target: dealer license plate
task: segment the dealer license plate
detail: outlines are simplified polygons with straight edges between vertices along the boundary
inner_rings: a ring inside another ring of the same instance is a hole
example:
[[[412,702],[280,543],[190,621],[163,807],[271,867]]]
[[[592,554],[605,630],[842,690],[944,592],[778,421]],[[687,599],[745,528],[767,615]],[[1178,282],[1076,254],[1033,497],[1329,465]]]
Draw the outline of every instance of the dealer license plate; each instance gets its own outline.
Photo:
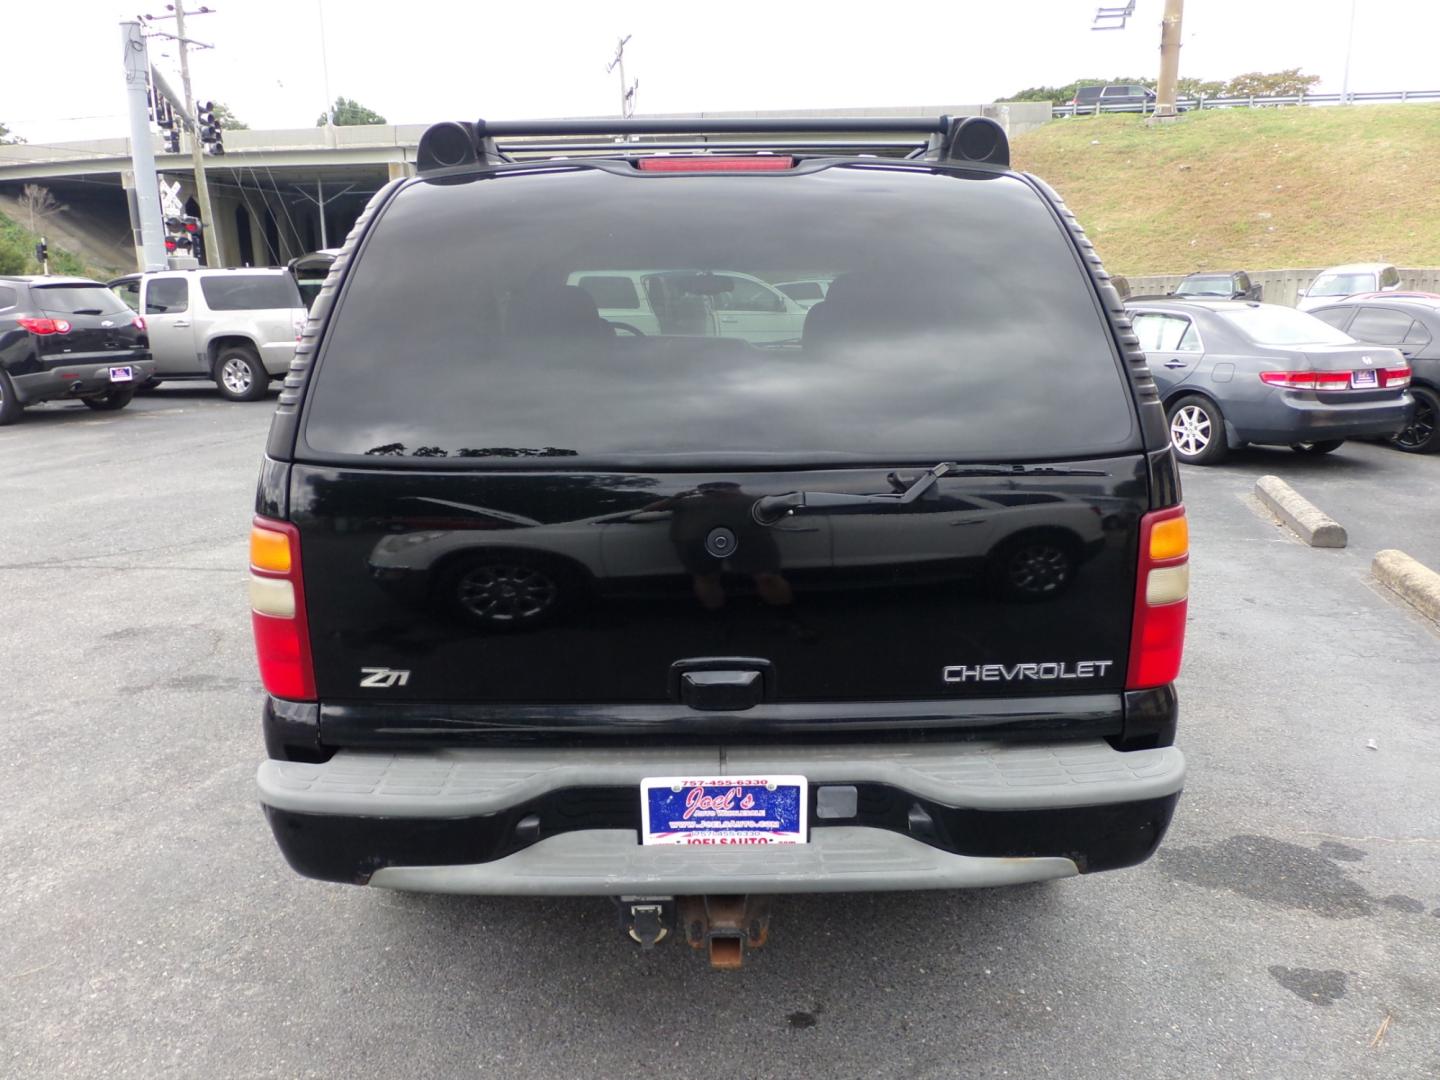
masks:
[[[801,775],[751,775],[715,778],[699,777],[654,777],[641,780],[642,842],[646,845],[704,845],[727,846],[790,845],[807,843],[808,780]]]
[[[133,381],[133,370],[131,366],[109,367],[109,375],[111,383]]]
[[[1351,382],[1352,388],[1373,388],[1377,386],[1377,374],[1375,370],[1371,369],[1353,371]]]

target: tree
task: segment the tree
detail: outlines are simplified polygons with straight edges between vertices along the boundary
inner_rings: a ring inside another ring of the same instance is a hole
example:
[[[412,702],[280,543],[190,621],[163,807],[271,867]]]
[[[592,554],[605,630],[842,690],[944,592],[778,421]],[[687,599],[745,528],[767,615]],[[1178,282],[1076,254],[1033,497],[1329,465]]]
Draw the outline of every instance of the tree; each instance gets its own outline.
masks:
[[[1095,78],[1083,78],[1061,86],[1049,87],[1045,86],[1026,88],[1013,95],[996,100],[999,101],[1045,101],[1059,103],[1067,103],[1073,98],[1080,87],[1098,85],[1143,85],[1153,89],[1155,85],[1155,79],[1127,77],[1116,77],[1111,79]]]
[[[215,101],[212,105],[211,112],[220,127],[226,130],[249,130],[248,125],[236,117],[226,104]]]
[[[382,125],[388,122],[383,116],[356,101],[341,96],[336,98],[334,105],[330,111],[331,122],[336,126]],[[325,127],[327,119],[323,112],[316,122],[317,127]]]
[[[48,188],[34,184],[24,184],[20,202],[28,213],[28,221],[30,232],[40,234],[49,218],[67,209],[66,205],[58,202]]]
[[[16,144],[25,142],[24,138],[18,135],[13,135],[5,124],[0,123],[0,145],[9,144]]]
[[[1295,96],[1311,92],[1314,86],[1320,82],[1320,77],[1315,75],[1302,75],[1298,67],[1274,73],[1253,72],[1240,75],[1230,80],[1224,87],[1224,95],[1232,97],[1269,96]]]
[[[1177,98],[1184,100],[1195,99],[1203,95],[1208,98],[1222,95],[1225,85],[1222,81],[1214,80],[1204,80],[1197,78],[1178,78],[1177,83]]]

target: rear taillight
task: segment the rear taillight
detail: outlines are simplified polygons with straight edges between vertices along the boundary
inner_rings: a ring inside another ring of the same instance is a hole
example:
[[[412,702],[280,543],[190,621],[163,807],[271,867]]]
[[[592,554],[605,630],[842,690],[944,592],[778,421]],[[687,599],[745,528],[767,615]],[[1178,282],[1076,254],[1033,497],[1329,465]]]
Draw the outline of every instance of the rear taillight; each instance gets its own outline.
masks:
[[[665,172],[748,171],[780,171],[792,168],[794,164],[793,157],[766,155],[720,157],[721,156],[690,156],[656,157],[641,158],[638,162],[638,168],[643,171]]]
[[[133,318],[131,323],[132,327],[142,332],[146,331],[146,323],[143,317],[138,315]]]
[[[21,327],[38,336],[45,336],[55,334],[67,334],[71,329],[71,324],[66,320],[61,319],[26,317],[20,317],[17,321]]]
[[[1352,388],[1350,371],[1262,371],[1259,376],[1265,384],[1291,389],[1324,390],[1343,390]],[[1396,388],[1408,385],[1411,371],[1407,366],[1398,368],[1376,369],[1377,378],[1374,386]],[[1362,386],[1358,389],[1370,389],[1374,387]]]
[[[1351,376],[1348,371],[1330,372],[1304,371],[1261,371],[1260,376],[1261,380],[1268,385],[1279,386],[1292,389],[1344,389],[1349,387]]]
[[[1184,508],[1180,506],[1152,512],[1142,517],[1135,603],[1126,688],[1133,690],[1160,686],[1173,682],[1181,667],[1188,602],[1189,571],[1188,562],[1188,525]]]
[[[291,524],[256,517],[250,539],[250,594],[253,627],[259,669],[265,689],[274,696],[293,700],[310,701],[316,697],[306,617],[298,530]]]

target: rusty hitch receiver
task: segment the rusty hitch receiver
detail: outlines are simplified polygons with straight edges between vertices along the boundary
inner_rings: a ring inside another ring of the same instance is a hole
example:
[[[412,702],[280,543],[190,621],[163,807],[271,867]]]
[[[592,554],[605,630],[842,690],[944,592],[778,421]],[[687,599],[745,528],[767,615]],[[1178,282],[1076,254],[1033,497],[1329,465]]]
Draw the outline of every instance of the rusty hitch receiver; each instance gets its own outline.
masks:
[[[707,950],[712,968],[730,970],[741,968],[747,950],[763,946],[768,938],[771,904],[769,896],[739,895],[673,896],[624,896],[615,898],[622,931],[647,951],[669,938],[678,923],[692,949]]]
[[[696,949],[707,949],[712,968],[730,970],[739,969],[743,964],[747,948],[752,949],[763,946],[768,938],[771,907],[770,897],[753,895],[708,895],[704,896],[684,896],[677,899],[678,915],[689,944]]]

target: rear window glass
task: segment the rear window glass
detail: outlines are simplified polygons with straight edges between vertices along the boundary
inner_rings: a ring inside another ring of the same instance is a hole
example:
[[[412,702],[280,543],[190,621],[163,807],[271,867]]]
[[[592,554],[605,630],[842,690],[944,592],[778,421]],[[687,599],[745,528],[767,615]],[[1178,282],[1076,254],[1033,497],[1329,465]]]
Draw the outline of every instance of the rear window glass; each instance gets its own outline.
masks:
[[[305,307],[293,278],[286,273],[265,275],[243,274],[201,277],[200,284],[206,303],[212,310],[267,310]]]
[[[627,309],[636,309],[640,307],[639,296],[633,281],[629,277],[609,276],[580,276],[575,283],[594,300],[598,308]]]
[[[1376,276],[1372,273],[1341,273],[1339,274],[1320,274],[1307,292],[1306,296],[1347,296],[1376,290]]]
[[[1253,342],[1260,345],[1351,344],[1354,340],[1345,333],[1308,313],[1276,305],[1265,305],[1253,307],[1242,307],[1220,312],[1220,317],[1238,329]]]
[[[585,462],[753,461],[757,462],[1004,460],[1078,456],[1137,447],[1133,408],[1113,344],[1085,274],[1053,214],[1034,191],[1014,177],[969,178],[915,169],[840,167],[797,176],[639,178],[593,169],[504,174],[482,182],[418,184],[403,190],[380,217],[345,285],[308,400],[304,436],[312,452],[506,460],[559,455]],[[648,301],[646,321],[603,320],[594,296],[573,282],[621,275],[640,278]],[[826,299],[806,309],[785,297],[773,283],[831,279]]]
[[[798,282],[796,283],[783,283],[777,286],[785,294],[798,301],[815,300],[822,299],[824,294],[819,282]]]
[[[6,286],[0,286],[0,308],[14,307],[18,300],[18,295],[16,289]]]
[[[99,315],[128,313],[128,309],[120,299],[105,286],[97,283],[92,285],[70,285],[32,286],[32,296],[39,309],[51,314],[88,314]]]
[[[1209,276],[1187,278],[1181,282],[1176,291],[1178,295],[1211,295],[1230,296],[1235,287],[1234,281],[1230,275],[1213,275]]]

